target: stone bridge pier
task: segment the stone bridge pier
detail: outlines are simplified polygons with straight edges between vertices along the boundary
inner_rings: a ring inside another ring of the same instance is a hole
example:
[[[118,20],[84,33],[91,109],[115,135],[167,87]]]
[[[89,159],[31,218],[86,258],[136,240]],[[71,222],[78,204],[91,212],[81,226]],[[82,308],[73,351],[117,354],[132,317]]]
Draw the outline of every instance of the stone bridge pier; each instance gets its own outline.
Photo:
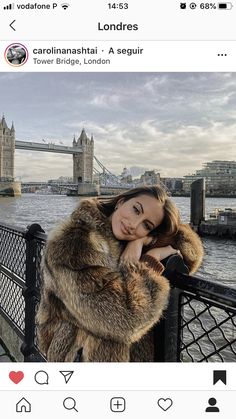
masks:
[[[73,144],[73,148],[76,149],[76,148],[81,149],[82,147],[82,153],[73,153],[73,183],[78,185],[78,195],[95,195],[99,194],[98,185],[93,185],[93,171],[94,149],[94,141],[92,135],[90,140],[86,134],[83,128],[80,137],[76,140],[74,136]]]
[[[0,196],[14,196],[21,195],[21,186],[20,182],[14,182],[14,164],[15,142],[15,131],[13,122],[11,128],[8,128],[4,115],[0,121]]]

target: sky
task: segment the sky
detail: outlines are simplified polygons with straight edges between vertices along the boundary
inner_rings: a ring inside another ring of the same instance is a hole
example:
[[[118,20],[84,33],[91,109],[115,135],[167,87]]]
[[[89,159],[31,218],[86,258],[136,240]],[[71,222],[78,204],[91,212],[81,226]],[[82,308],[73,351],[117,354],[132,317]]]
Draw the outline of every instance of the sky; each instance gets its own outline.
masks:
[[[83,127],[90,138],[93,133],[96,157],[113,173],[120,174],[125,166],[136,178],[146,170],[158,170],[162,177],[181,177],[202,168],[203,163],[214,160],[236,160],[236,73],[0,73],[0,115],[4,114],[9,127],[14,120],[16,140],[42,142],[42,138],[49,142],[71,146],[74,134],[78,138]],[[72,156],[40,152],[15,150],[15,176],[20,177],[22,181],[44,181],[62,176],[72,176]]]

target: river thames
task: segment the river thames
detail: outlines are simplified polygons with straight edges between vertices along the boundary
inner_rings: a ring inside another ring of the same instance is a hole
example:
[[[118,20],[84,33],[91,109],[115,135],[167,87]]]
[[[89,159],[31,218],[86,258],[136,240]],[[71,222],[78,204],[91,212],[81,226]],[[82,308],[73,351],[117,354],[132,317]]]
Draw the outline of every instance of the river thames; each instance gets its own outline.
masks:
[[[67,218],[79,202],[79,197],[68,197],[64,195],[50,195],[28,194],[24,194],[20,197],[16,198],[0,198],[0,222],[6,223],[12,226],[20,226],[25,228],[32,223],[39,223],[46,232],[49,232],[51,228],[61,220]],[[196,275],[205,279],[216,281],[232,286],[236,288],[236,241],[227,239],[205,238],[203,240],[205,252],[204,262]],[[206,198],[206,214],[217,208],[236,208],[236,199],[224,198]],[[190,198],[186,197],[175,197],[173,199],[176,203],[180,211],[182,221],[189,222],[190,216]]]

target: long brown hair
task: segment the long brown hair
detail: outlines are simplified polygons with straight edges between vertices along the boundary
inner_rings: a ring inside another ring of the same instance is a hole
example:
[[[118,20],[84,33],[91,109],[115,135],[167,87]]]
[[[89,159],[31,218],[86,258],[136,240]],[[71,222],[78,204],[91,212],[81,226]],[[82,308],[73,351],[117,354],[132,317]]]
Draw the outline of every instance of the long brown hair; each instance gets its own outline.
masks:
[[[180,221],[179,212],[176,206],[173,201],[169,197],[165,189],[160,185],[155,185],[151,186],[142,186],[129,190],[114,197],[106,198],[98,198],[98,207],[103,214],[109,217],[114,211],[117,204],[120,200],[127,201],[131,199],[140,195],[147,195],[155,198],[163,205],[164,213],[164,217],[162,223],[157,227],[151,231],[148,235],[152,236],[156,236],[158,234],[163,233],[167,235],[175,235],[178,230]]]

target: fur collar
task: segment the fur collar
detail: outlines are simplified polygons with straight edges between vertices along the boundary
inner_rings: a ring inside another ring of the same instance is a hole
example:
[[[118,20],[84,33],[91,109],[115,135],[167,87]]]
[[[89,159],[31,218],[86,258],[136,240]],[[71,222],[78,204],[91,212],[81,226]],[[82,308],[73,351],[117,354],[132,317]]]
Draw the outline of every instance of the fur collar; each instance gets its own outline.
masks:
[[[79,206],[75,209],[71,215],[72,222],[80,223],[89,227],[89,229],[94,230],[103,231],[103,232],[113,236],[112,228],[111,223],[111,219],[101,212],[98,206],[98,202],[96,198],[88,199],[82,201]]]

